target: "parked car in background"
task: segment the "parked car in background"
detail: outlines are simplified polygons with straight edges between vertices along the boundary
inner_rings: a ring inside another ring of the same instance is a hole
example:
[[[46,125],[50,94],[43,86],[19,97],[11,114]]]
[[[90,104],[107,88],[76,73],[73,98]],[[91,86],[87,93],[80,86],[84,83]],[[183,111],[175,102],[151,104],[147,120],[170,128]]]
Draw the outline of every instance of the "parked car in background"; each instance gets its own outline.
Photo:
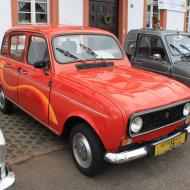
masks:
[[[15,175],[14,173],[8,165],[7,165],[5,160],[6,156],[6,143],[4,137],[4,136],[1,130],[0,131],[0,190],[2,190],[6,189],[12,185],[14,183],[15,179]]]
[[[112,34],[106,31],[95,28],[64,26],[33,26],[29,27],[18,27],[8,30],[4,38],[0,58],[0,108],[3,113],[10,113],[14,104],[16,105],[45,125],[57,135],[63,135],[69,138],[71,154],[77,167],[84,175],[92,176],[98,173],[102,168],[105,161],[116,164],[126,162],[149,155],[157,156],[162,154],[185,143],[190,129],[190,89],[178,82],[162,76],[131,67],[129,62],[116,37]]]
[[[125,41],[125,46],[124,48],[127,55],[131,62],[132,66],[147,70],[161,74],[170,77],[183,83],[190,86],[190,35],[186,33],[174,31],[161,30],[145,29],[139,29],[137,30],[131,30],[128,34]]]

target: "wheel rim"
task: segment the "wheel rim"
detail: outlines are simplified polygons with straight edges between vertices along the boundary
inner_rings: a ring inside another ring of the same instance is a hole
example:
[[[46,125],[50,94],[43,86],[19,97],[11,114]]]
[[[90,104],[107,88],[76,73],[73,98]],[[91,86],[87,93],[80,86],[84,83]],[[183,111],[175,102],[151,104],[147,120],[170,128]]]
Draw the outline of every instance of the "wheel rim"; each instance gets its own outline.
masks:
[[[5,97],[3,92],[0,88],[0,108],[3,109],[5,105]]]
[[[90,145],[87,139],[83,134],[79,133],[75,134],[75,135],[73,139],[73,150],[75,158],[80,166],[84,168],[88,168],[91,164],[92,160],[92,153]]]

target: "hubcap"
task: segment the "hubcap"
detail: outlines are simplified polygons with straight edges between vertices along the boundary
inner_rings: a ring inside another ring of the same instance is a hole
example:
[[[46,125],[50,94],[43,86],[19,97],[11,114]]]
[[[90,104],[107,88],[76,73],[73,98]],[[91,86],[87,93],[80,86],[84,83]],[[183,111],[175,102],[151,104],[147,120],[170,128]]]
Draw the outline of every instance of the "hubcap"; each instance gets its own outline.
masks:
[[[0,88],[0,108],[3,109],[5,105],[5,97],[3,92]]]
[[[89,142],[88,141],[84,135],[80,133],[79,133],[75,134],[75,135],[73,139],[73,149],[74,155],[79,165],[84,168],[88,168],[91,164],[92,160],[92,153]]]

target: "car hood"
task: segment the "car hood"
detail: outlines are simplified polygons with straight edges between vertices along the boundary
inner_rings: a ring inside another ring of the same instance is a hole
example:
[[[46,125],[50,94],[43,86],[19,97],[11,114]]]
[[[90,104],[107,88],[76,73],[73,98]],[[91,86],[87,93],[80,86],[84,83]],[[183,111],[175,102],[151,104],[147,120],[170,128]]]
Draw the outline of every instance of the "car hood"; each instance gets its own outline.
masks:
[[[109,99],[115,104],[119,107],[122,112],[130,114],[133,112],[141,111],[170,104],[179,101],[190,98],[190,90],[182,84],[166,77],[162,76],[149,72],[139,69],[127,66],[120,66],[115,68],[95,69],[91,69],[83,70],[73,73],[67,73],[66,76],[69,80],[73,80],[75,82],[92,89],[100,93],[104,96]]]

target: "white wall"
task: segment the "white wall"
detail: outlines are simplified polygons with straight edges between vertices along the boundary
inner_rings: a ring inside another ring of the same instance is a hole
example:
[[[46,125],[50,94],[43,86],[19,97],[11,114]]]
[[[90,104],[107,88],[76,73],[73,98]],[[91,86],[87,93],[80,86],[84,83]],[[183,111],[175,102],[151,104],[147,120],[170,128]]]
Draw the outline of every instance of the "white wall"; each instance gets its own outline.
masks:
[[[59,0],[59,22],[60,24],[71,25],[77,25],[82,26],[83,24],[83,0]]]
[[[132,29],[136,29],[143,28],[144,8],[144,0],[128,0],[128,31]]]
[[[184,12],[168,11],[167,12],[167,18],[166,29],[169,30],[183,31],[184,29],[184,22],[185,14]]]
[[[1,1],[2,5],[0,7],[0,47],[2,42],[2,41],[4,34],[8,28],[9,29],[12,25],[11,14],[11,0],[7,0],[2,2]]]

